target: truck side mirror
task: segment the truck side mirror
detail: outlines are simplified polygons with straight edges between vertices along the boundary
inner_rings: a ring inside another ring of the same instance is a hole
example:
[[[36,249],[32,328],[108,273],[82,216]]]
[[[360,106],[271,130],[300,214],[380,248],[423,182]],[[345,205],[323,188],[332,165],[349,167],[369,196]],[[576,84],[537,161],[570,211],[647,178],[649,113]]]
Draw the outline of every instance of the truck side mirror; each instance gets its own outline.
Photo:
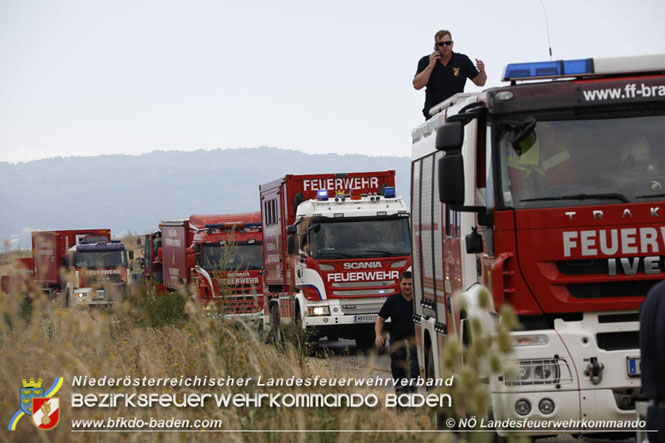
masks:
[[[289,235],[287,238],[287,251],[289,255],[294,255],[297,253],[296,246],[296,236],[294,235]]]
[[[473,254],[482,253],[484,249],[483,244],[482,237],[477,231],[477,227],[473,227],[472,232],[465,237],[466,249],[467,254]]]
[[[134,252],[135,251],[131,250],[129,251],[128,252],[129,258],[130,260],[134,260]]]
[[[141,246],[142,244],[142,236],[138,236],[136,239],[136,244],[137,246]]]
[[[441,203],[452,205],[464,205],[464,170],[463,159],[461,153],[464,137],[464,124],[458,120],[454,122],[447,122],[438,128],[436,138],[436,149],[445,151],[444,157],[439,160],[437,165],[439,176],[438,187],[439,185],[439,196]]]
[[[464,167],[462,155],[460,150],[446,152],[445,156],[438,161],[439,175],[439,198],[442,203],[453,206],[460,206],[464,204]]]
[[[296,210],[300,203],[306,201],[304,194],[300,192],[298,192],[294,197],[294,210],[295,208]]]
[[[436,149],[445,151],[447,152],[453,150],[460,150],[463,144],[464,138],[464,124],[460,121],[454,121],[452,122],[446,122],[437,129],[436,142]]]

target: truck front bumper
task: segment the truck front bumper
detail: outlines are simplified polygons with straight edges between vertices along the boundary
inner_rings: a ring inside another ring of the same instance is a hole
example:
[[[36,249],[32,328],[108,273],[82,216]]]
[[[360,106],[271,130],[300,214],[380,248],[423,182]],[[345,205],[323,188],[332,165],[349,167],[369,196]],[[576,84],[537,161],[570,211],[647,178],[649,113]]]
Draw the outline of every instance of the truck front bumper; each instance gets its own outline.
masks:
[[[639,428],[634,409],[621,410],[617,407],[613,391],[609,389],[588,390],[576,391],[548,391],[513,393],[492,393],[492,409],[495,422],[499,425],[497,431],[502,436],[508,435],[508,431],[520,430],[520,435],[545,436],[550,430],[552,434],[573,433],[602,433],[622,431],[633,433]],[[580,398],[586,405],[595,405],[595,411],[584,408],[587,412],[583,413],[580,409]]]
[[[526,435],[543,435],[544,430],[552,429],[560,433],[601,433],[609,431],[635,432],[635,402],[642,398],[639,369],[640,355],[637,340],[639,325],[634,312],[612,312],[608,313],[584,313],[582,320],[554,320],[554,329],[512,332],[514,348],[504,363],[505,373],[491,376],[490,385],[492,408],[495,419],[522,421],[530,425],[519,430]]]
[[[77,288],[72,291],[70,303],[75,306],[86,306],[107,305],[111,305],[116,299],[120,299],[126,290],[128,288],[123,284],[106,284],[103,289],[85,288]]]
[[[305,316],[304,322],[305,326],[322,327],[341,325],[374,325],[378,315],[376,314],[362,314],[358,315],[349,315]]]

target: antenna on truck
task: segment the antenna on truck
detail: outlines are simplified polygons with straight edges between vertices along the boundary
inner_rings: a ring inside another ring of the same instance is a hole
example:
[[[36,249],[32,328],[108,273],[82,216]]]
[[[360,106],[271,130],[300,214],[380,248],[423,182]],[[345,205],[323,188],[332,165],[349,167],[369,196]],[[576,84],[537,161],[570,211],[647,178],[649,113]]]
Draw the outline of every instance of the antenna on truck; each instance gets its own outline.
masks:
[[[551,43],[549,29],[547,14],[546,9],[544,4],[544,0],[541,0],[541,5],[544,13],[546,28],[549,50],[550,60],[553,57]]]

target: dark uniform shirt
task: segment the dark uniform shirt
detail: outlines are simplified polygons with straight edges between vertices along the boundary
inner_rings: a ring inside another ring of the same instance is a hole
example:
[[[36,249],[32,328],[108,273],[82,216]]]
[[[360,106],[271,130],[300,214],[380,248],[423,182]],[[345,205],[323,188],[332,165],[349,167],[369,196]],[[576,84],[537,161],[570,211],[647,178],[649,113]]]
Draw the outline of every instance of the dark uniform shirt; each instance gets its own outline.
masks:
[[[423,113],[428,119],[430,109],[456,93],[464,91],[465,82],[467,78],[472,79],[479,75],[479,72],[468,57],[463,54],[453,52],[448,64],[444,66],[441,62],[437,62],[433,69],[426,87],[426,99]],[[418,64],[416,75],[424,70],[429,65],[429,55],[421,58]]]
[[[413,311],[412,302],[405,300],[400,292],[389,297],[384,303],[379,313],[382,318],[386,319],[391,318],[390,332],[391,342],[393,342],[415,336],[415,331],[413,321]]]
[[[641,367],[642,391],[649,398],[665,401],[665,382],[663,378],[665,374],[665,280],[654,286],[649,292],[641,307],[640,316],[640,322],[639,339],[641,355]],[[665,440],[665,435],[661,437]]]

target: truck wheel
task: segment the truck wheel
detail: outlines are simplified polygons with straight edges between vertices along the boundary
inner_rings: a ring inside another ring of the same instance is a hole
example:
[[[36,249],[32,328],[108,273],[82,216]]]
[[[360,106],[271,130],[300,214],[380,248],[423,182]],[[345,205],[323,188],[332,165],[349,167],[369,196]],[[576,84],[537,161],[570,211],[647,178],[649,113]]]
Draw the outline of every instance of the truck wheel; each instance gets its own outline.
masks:
[[[266,334],[263,322],[261,321],[257,323],[256,332],[258,341],[262,343],[266,343]]]
[[[299,347],[301,339],[306,351],[309,355],[313,355],[315,350],[318,345],[318,339],[319,339],[317,330],[313,327],[308,328],[304,326],[299,303],[297,304],[295,309],[294,322],[296,330],[295,333],[295,345]]]
[[[433,355],[432,345],[430,345],[425,356],[425,373],[426,381],[434,380],[435,376],[434,358]],[[435,429],[446,429],[445,422],[446,417],[447,417],[445,413],[434,411],[431,417],[432,424]],[[427,386],[426,389],[428,391],[434,388]]]
[[[279,307],[277,303],[273,303],[270,308],[270,312],[271,330],[272,340],[277,343],[282,343],[282,334],[280,322],[280,318]]]

